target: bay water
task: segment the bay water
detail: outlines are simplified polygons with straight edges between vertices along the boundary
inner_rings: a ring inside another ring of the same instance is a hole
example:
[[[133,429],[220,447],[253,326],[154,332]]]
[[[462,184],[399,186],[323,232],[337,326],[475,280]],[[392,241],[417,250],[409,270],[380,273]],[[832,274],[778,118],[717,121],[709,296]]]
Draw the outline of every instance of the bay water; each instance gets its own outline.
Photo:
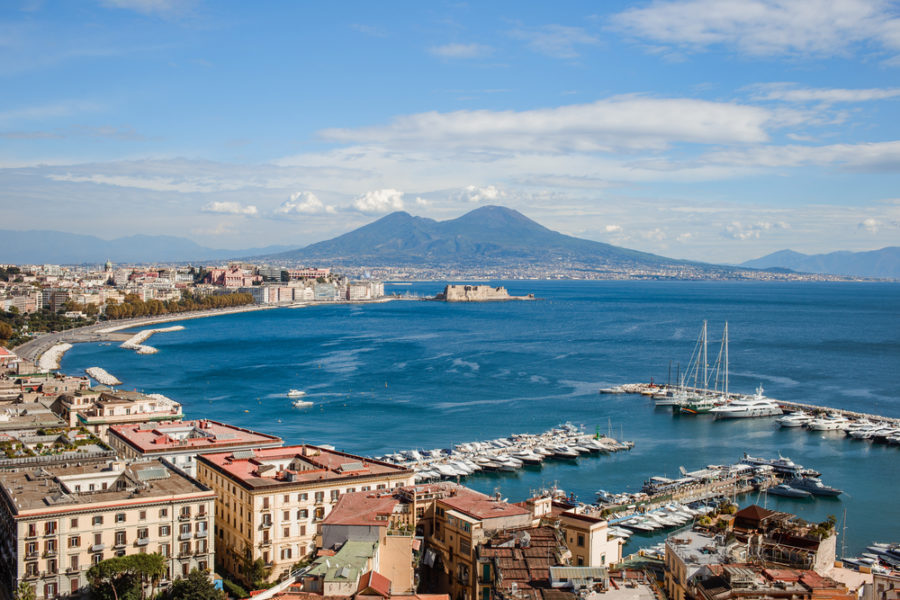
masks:
[[[513,473],[475,475],[464,484],[517,502],[543,488],[556,486],[590,503],[596,490],[637,491],[648,477],[738,461],[744,453],[767,457],[782,455],[822,472],[823,481],[846,491],[839,499],[800,500],[746,496],[739,503],[755,502],[817,521],[836,515],[848,556],[860,553],[871,541],[900,541],[900,448],[854,440],[837,433],[779,429],[772,418],[718,422],[710,417],[675,416],[642,396],[599,395],[599,388],[629,382],[660,382],[687,365],[703,320],[709,322],[710,362],[714,360],[723,325],[729,321],[730,390],[751,394],[760,383],[769,397],[900,418],[900,283],[876,283],[512,281],[487,283],[506,286],[512,295],[535,294],[536,301],[462,304],[405,300],[363,305],[326,305],[254,312],[185,321],[183,331],[157,334],[147,342],[160,352],[143,356],[111,344],[78,344],[62,358],[62,372],[77,374],[92,366],[102,366],[124,382],[122,388],[163,394],[183,404],[186,418],[209,418],[281,436],[288,443],[331,444],[341,450],[371,456],[404,449],[450,448],[457,443],[546,430],[565,421],[636,442],[631,452],[550,462]],[[424,282],[385,286],[388,293],[432,295],[443,288],[443,282]],[[291,388],[303,389],[314,406],[295,410],[286,394]],[[633,535],[625,552],[661,539],[658,535]]]

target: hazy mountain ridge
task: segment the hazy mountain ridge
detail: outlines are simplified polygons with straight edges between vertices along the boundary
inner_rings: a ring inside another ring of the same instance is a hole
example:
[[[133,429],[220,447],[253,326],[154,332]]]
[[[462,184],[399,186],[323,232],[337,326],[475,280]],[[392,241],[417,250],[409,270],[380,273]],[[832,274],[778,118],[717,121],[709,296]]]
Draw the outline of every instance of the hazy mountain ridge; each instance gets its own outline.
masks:
[[[809,255],[790,250],[783,250],[755,259],[740,264],[745,267],[762,269],[775,268],[784,268],[799,272],[878,278],[900,279],[900,246],[890,246],[876,250],[859,252],[839,251],[822,254]]]
[[[206,248],[189,239],[173,236],[136,235],[108,240],[104,240],[95,236],[46,230],[17,231],[13,230],[0,230],[0,263],[29,264],[102,264],[108,259],[116,263],[182,262],[212,260],[225,260],[242,256],[282,251],[291,247],[282,245],[242,250],[227,250]]]
[[[483,206],[455,219],[443,221],[413,216],[405,212],[395,212],[346,234],[299,249],[259,258],[283,261],[324,261],[333,264],[371,264],[409,266],[494,266],[529,263],[570,261],[596,267],[702,265],[695,262],[677,260],[566,235],[551,230],[511,209],[498,206]],[[712,270],[734,270],[733,266],[703,265]]]

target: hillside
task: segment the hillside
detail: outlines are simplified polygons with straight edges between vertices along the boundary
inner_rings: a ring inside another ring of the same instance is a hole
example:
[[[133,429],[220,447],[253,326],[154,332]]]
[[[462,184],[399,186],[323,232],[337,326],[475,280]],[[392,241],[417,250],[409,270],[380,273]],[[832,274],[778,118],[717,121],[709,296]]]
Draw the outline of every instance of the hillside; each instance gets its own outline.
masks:
[[[757,259],[744,262],[741,266],[760,269],[783,268],[800,272],[829,274],[847,276],[879,278],[900,279],[900,247],[895,246],[864,252],[837,251],[833,253],[809,255],[789,250],[782,250]]]

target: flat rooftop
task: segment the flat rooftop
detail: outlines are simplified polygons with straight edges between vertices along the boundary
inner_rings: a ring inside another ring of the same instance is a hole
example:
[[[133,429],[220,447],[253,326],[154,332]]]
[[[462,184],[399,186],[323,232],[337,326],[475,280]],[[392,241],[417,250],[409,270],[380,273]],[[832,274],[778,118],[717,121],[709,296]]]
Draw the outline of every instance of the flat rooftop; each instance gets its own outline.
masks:
[[[305,445],[292,446],[200,455],[197,460],[210,465],[244,486],[253,489],[355,478],[413,474],[411,470],[391,464],[316,446]]]
[[[668,537],[666,541],[667,549],[671,550],[683,561],[687,564],[696,566],[729,563],[724,546],[715,537],[693,530],[679,532]]]
[[[155,461],[126,464],[121,461],[63,466],[49,466],[3,473],[2,488],[6,501],[16,514],[66,512],[75,509],[80,505],[88,505],[109,503],[121,507],[179,495],[200,494],[212,497],[214,493],[194,480],[169,468],[161,462]]]
[[[387,527],[390,523],[389,517],[401,501],[390,492],[379,494],[372,492],[343,493],[337,503],[322,523],[322,525],[380,526]]]
[[[205,452],[228,448],[233,446],[274,445],[283,445],[282,438],[210,420],[195,420],[193,421],[163,422],[152,424],[129,424],[112,426],[109,430],[109,435],[118,437],[144,455],[182,450],[193,450]]]
[[[531,515],[530,511],[517,505],[504,502],[465,487],[459,486],[442,498],[440,502],[465,515],[478,519],[485,519],[523,515]]]

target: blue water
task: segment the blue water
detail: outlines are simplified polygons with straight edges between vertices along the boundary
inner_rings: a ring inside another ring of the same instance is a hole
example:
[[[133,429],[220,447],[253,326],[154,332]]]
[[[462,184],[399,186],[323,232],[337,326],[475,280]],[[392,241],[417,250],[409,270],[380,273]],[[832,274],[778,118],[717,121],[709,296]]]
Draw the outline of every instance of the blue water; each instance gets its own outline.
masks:
[[[767,396],[900,417],[900,284],[872,283],[552,282],[504,282],[512,294],[536,293],[538,301],[476,304],[399,301],[374,305],[342,305],[273,310],[186,321],[184,331],[156,335],[148,342],[160,352],[141,356],[113,345],[78,344],[62,360],[63,371],[75,374],[90,366],[102,366],[124,382],[123,388],[162,393],[182,403],[187,418],[207,417],[283,436],[287,443],[328,443],[347,451],[373,456],[398,449],[448,447],[456,443],[524,432],[540,432],[566,420],[621,435],[637,444],[631,452],[552,463],[511,474],[473,476],[466,484],[519,501],[543,486],[555,484],[590,503],[596,490],[637,491],[647,477],[737,461],[744,452],[766,456],[784,455],[822,472],[824,482],[846,490],[840,500],[799,501],[770,497],[767,504],[811,520],[846,514],[848,554],[860,552],[871,540],[900,541],[900,448],[857,441],[833,434],[778,429],[772,420],[715,421],[708,417],[676,417],[641,397],[598,395],[598,388],[619,383],[667,379],[669,362],[687,364],[703,318],[709,321],[712,363],[723,323],[729,321],[731,390],[749,392],[762,382]],[[294,410],[285,394],[291,387],[305,390],[315,407]],[[387,286],[389,291],[434,294],[443,284],[419,283],[409,286]],[[656,538],[634,536],[626,551]]]

